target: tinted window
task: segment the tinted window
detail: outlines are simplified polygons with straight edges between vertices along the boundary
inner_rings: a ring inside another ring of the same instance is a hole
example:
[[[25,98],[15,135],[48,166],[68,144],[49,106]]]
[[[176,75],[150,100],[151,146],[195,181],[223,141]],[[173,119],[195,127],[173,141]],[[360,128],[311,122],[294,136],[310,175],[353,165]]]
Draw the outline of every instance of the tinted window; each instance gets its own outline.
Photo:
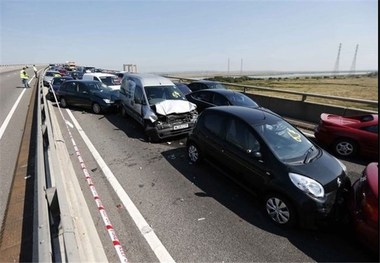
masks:
[[[215,93],[213,99],[213,104],[218,105],[216,106],[229,105],[229,102],[228,101],[223,95]]]
[[[78,83],[79,89],[79,93],[82,93],[86,91],[87,93],[88,89],[84,83]]]
[[[68,83],[64,83],[62,87],[62,90],[69,92],[76,92],[76,88],[77,88],[76,82],[70,82]]]
[[[142,88],[138,85],[137,85],[134,92],[134,99],[136,103],[144,104],[143,101],[143,92]]]
[[[247,96],[243,94],[236,92],[235,92],[228,95],[227,96],[232,105],[248,107],[259,107],[258,104]]]
[[[194,98],[200,100],[211,103],[212,101],[212,94],[209,92],[203,91],[205,92],[198,92],[192,95]]]
[[[214,113],[208,113],[203,116],[202,121],[204,128],[214,135],[219,137],[222,138],[223,138],[224,124],[224,116],[221,116]]]
[[[258,151],[260,150],[260,146],[256,138],[252,133],[248,126],[242,122],[234,119],[230,119],[227,123],[226,137],[226,141],[245,152],[248,150],[254,151]]]

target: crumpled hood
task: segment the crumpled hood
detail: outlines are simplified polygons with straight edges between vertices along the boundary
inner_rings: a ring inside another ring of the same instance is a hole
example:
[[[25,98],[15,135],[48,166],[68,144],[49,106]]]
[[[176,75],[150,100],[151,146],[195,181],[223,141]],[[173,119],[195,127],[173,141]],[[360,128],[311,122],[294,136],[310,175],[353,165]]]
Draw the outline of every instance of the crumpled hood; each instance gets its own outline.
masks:
[[[176,114],[190,112],[196,109],[196,105],[188,101],[184,100],[165,100],[163,101],[158,103],[154,105],[156,110],[156,113],[162,115],[167,115],[175,113]]]

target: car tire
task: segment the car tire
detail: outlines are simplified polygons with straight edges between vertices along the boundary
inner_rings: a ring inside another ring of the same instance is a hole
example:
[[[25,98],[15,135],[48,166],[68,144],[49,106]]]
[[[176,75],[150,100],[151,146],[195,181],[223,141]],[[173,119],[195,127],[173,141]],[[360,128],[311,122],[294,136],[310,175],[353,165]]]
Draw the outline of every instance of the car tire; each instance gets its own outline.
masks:
[[[200,149],[197,144],[193,143],[195,142],[189,141],[187,147],[187,154],[190,161],[195,164],[199,164],[202,160],[203,156]]]
[[[159,142],[160,140],[154,129],[152,124],[148,121],[146,121],[144,125],[144,132],[146,137],[146,141],[154,143]]]
[[[60,105],[62,108],[66,108],[68,105],[66,100],[64,100],[66,99],[62,97],[61,99],[60,97]]]
[[[355,155],[356,155],[358,148],[357,143],[354,141],[350,139],[346,138],[342,138],[335,141],[332,147],[334,153],[342,157],[351,157]]]
[[[120,112],[120,113],[123,118],[127,118],[127,114],[126,110],[123,105],[121,105]]]
[[[92,111],[96,114],[102,113],[101,112],[102,110],[100,105],[97,103],[93,103],[92,106]]]
[[[293,227],[296,223],[296,214],[292,204],[289,200],[282,195],[275,193],[270,193],[265,196],[264,201],[264,209],[266,214],[270,219],[274,223],[282,227]]]

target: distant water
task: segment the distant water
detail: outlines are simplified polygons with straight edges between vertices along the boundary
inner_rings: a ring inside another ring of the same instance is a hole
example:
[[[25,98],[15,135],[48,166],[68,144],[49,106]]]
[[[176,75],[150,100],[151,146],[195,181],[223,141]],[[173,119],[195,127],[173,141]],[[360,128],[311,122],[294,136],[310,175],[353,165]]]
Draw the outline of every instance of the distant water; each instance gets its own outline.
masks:
[[[284,73],[266,74],[249,75],[249,77],[254,78],[264,78],[262,79],[269,78],[285,78],[306,77],[311,77],[336,76],[340,76],[361,75],[366,75],[371,73],[374,71],[358,71],[356,72],[288,72]]]

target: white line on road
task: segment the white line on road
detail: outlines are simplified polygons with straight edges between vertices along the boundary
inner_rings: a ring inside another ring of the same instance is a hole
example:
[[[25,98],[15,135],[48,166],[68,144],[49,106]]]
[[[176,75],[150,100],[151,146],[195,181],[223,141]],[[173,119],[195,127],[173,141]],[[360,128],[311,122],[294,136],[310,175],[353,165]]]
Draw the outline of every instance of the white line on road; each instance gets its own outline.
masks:
[[[99,166],[102,170],[105,176],[111,185],[137,226],[141,233],[144,237],[155,254],[160,262],[170,263],[171,262],[175,262],[167,250],[163,245],[153,230],[148,224],[142,215],[132,201],[119,182],[98,152],[77,121],[69,109],[66,110],[73,123],[95,159]]]
[[[6,118],[0,128],[0,141],[2,137],[13,115],[20,101],[26,90],[27,89],[23,89],[23,90],[16,101],[12,108],[8,114]]]
[[[26,90],[25,87],[23,90],[16,101],[11,110],[8,114],[6,118],[0,128],[0,141],[6,129],[20,101]],[[29,84],[30,84],[34,77],[32,77],[28,83]]]

